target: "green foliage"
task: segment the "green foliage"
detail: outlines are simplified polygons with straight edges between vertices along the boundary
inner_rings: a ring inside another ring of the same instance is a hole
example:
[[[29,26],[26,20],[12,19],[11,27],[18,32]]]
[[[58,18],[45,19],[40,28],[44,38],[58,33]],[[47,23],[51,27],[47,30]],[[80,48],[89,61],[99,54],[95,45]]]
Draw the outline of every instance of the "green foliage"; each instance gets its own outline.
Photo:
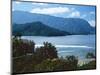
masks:
[[[87,70],[92,69],[96,69],[96,61],[94,60],[92,61],[91,61],[88,63],[83,65],[78,68],[80,70]]]
[[[13,51],[13,71],[14,75],[16,73],[24,73],[28,72],[26,73],[33,72],[43,72],[58,71],[65,71],[76,70],[91,69],[95,69],[96,67],[96,61],[92,61],[87,64],[81,65],[83,66],[78,66],[78,58],[74,56],[66,56],[66,58],[61,57],[60,59],[58,56],[57,51],[55,47],[55,45],[54,47],[51,43],[45,42],[43,43],[44,45],[38,48],[35,48],[35,43],[31,41],[19,39],[18,37],[15,37],[12,39],[13,43],[12,41]]]
[[[14,34],[14,38],[21,38],[22,35],[21,32],[17,32]]]
[[[40,61],[39,62],[43,60],[48,59],[58,58],[57,51],[55,47],[55,45],[54,47],[51,43],[45,42],[44,41],[44,46],[39,47],[41,48],[36,48],[36,50],[35,54],[37,58],[38,56]]]
[[[66,56],[67,63],[69,70],[73,70],[77,69],[78,59],[78,58],[72,55],[73,56]]]
[[[67,70],[65,71],[72,70],[76,70],[77,68],[77,67],[78,61],[77,63],[75,62],[79,60],[76,59],[76,57],[72,56],[70,56],[67,58],[72,60],[62,59],[57,59],[59,58],[55,59],[49,59],[45,60],[39,64],[35,66],[35,71],[37,72],[41,72],[54,71],[63,71]],[[72,58],[73,57],[73,60]]]
[[[11,39],[13,40],[13,45],[12,43],[13,47],[12,50],[13,48],[13,57],[16,57],[19,56],[17,57],[25,55],[29,53],[33,53],[34,51],[35,43],[31,41],[23,40],[16,38]]]
[[[90,53],[87,53],[86,58],[95,58],[95,56],[92,52],[88,52]]]
[[[35,61],[34,53],[33,55],[29,55],[18,58],[13,58],[13,70],[12,68],[13,72],[14,73],[21,73],[34,72],[34,66],[37,65],[37,61]]]

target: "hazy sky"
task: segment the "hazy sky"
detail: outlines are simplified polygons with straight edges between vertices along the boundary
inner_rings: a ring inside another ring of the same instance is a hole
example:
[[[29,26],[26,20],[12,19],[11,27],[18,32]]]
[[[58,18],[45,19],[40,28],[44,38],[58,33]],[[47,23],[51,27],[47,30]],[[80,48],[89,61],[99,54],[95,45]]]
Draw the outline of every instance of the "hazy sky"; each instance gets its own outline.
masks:
[[[70,18],[68,17],[73,18],[82,18],[88,21],[91,25],[92,26],[94,27],[95,25],[95,19],[96,15],[95,17],[96,12],[95,14],[96,7],[94,6],[84,6],[80,5],[82,6],[78,5],[74,5],[62,4],[57,4],[43,3],[28,2],[18,2],[14,1],[12,7],[12,11],[26,11],[32,13],[34,13],[45,14],[59,17]]]

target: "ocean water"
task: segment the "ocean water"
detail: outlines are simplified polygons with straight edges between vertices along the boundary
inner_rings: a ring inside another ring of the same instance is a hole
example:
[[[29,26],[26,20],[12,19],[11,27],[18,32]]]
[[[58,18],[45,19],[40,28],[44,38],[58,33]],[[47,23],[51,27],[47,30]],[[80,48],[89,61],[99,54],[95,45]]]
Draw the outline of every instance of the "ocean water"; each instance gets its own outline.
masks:
[[[86,54],[89,52],[91,52],[95,54],[96,50],[96,45],[95,47],[96,44],[95,35],[70,35],[66,36],[61,36],[53,37],[39,36],[22,36],[22,39],[25,39],[30,40],[35,42],[35,47],[38,47],[43,45],[43,42],[50,42],[51,43],[56,47],[59,57],[63,56],[64,57],[68,55],[73,55],[77,57],[79,58],[77,59],[82,59],[80,60],[86,59]]]

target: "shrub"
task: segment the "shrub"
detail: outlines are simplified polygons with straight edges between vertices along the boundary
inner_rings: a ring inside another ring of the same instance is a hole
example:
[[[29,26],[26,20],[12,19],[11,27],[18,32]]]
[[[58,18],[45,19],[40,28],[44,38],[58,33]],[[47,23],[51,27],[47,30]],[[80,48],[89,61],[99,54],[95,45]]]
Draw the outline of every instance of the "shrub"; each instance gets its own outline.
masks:
[[[35,44],[34,42],[20,39],[16,38],[11,39],[13,40],[13,44],[12,42],[13,48],[12,47],[13,51],[13,57],[17,57],[22,56],[27,54],[32,53],[34,52]]]
[[[43,61],[41,60],[49,59],[58,58],[57,51],[55,47],[55,45],[54,47],[51,43],[45,42],[44,41],[44,46],[39,47],[41,48],[36,48],[36,50],[35,54],[38,59],[38,60]]]
[[[94,60],[92,61],[90,61],[90,62],[79,67],[80,70],[87,70],[92,69],[96,69],[96,61]]]
[[[57,59],[59,58],[52,59],[48,59],[43,61],[39,64],[35,66],[34,71],[37,72],[42,72],[55,71],[65,71],[72,70],[76,70],[77,68],[78,61],[77,58],[76,58],[73,56],[68,56],[67,59]]]
[[[86,56],[86,58],[95,58],[95,56],[92,52],[88,52]]]

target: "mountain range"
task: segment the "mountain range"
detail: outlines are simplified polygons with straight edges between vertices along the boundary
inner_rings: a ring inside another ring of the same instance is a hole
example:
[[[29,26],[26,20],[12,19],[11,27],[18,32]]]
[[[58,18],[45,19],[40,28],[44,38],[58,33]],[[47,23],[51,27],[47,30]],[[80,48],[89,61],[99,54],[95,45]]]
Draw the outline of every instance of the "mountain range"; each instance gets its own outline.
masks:
[[[43,24],[44,23],[38,22],[31,22],[33,23],[19,24],[13,24],[13,35],[19,35],[30,36],[34,36],[32,35],[37,36],[63,36],[71,34],[70,33],[56,29]]]
[[[23,28],[22,30],[25,31],[25,30],[27,31],[25,28],[26,27],[27,27],[28,30],[28,36],[29,34],[30,33],[30,35],[32,35],[34,34],[30,32],[29,31],[30,31],[32,30],[38,32],[39,30],[38,31],[34,29],[38,29],[35,27],[42,27],[47,28],[46,31],[46,32],[50,30],[50,29],[54,32],[56,33],[58,31],[60,33],[64,32],[63,33],[64,36],[66,32],[66,35],[71,34],[77,35],[86,34],[95,34],[95,27],[90,26],[90,25],[86,20],[79,18],[65,18],[52,16],[43,14],[32,13],[21,11],[13,11],[12,14],[12,18],[13,28],[16,32],[17,25],[19,29],[18,30],[21,28]],[[32,25],[38,25],[36,26],[28,27],[27,26],[31,26]],[[45,32],[44,30],[43,32]],[[28,25],[29,24],[31,25]]]

